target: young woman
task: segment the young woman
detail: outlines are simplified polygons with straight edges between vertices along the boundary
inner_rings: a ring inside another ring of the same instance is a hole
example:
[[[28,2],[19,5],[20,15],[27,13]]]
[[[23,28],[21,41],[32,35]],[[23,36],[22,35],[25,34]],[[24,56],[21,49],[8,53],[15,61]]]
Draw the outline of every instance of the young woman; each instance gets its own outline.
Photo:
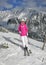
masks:
[[[24,55],[26,55],[26,51],[29,56],[28,45],[28,41],[27,37],[28,33],[28,29],[27,25],[26,25],[24,20],[22,18],[22,20],[19,26],[18,30],[21,37],[24,50]]]

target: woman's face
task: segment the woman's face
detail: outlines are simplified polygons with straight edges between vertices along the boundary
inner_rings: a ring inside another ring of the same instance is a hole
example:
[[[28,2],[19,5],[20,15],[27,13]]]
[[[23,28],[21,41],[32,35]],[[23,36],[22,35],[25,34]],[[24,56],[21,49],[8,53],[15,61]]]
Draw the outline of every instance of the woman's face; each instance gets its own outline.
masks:
[[[22,25],[26,23],[24,22],[23,20],[21,23]]]

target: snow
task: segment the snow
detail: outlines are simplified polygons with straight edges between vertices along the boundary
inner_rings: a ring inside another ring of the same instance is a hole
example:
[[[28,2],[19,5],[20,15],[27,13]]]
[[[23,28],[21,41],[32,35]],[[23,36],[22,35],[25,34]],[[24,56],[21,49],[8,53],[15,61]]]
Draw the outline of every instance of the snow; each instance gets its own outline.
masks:
[[[33,53],[29,55],[31,56],[24,56],[23,53],[22,43],[21,38],[19,35],[20,34],[10,32],[6,33],[7,32],[0,32],[0,65],[46,65],[46,46],[45,44],[45,49],[43,50],[41,49],[43,44],[43,42],[41,42],[34,40],[30,38],[28,38],[29,44],[29,48],[30,48],[32,52]],[[2,43],[3,45],[4,43],[8,43],[9,48],[5,48],[1,47]]]
[[[18,19],[21,19],[24,15],[25,17],[25,13],[22,12],[18,17]]]
[[[11,14],[8,15],[2,20],[5,21],[7,22],[10,18],[11,16]]]

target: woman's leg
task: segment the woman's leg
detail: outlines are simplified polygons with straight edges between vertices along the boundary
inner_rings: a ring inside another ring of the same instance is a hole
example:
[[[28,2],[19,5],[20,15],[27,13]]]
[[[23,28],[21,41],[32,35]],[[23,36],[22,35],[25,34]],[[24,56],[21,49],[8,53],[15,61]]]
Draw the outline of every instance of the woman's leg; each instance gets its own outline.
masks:
[[[32,53],[30,49],[28,43],[28,39],[26,35],[25,38],[25,44],[27,48],[27,52]]]
[[[21,36],[22,42],[23,47],[25,48],[25,36]]]
[[[25,37],[25,44],[27,48],[28,46],[28,39],[26,35]]]
[[[24,50],[24,56],[26,56],[26,49],[25,44],[26,46],[25,41],[25,36],[22,36],[21,39],[22,39],[22,43]]]
[[[29,55],[29,51],[28,40],[27,36],[25,36],[25,46],[27,53],[28,57]]]

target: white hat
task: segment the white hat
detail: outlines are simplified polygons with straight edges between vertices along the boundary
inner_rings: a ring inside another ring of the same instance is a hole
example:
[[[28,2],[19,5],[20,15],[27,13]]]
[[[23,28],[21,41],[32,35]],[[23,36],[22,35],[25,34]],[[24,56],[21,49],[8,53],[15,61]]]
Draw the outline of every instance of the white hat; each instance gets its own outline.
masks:
[[[23,18],[21,21],[25,21]]]

